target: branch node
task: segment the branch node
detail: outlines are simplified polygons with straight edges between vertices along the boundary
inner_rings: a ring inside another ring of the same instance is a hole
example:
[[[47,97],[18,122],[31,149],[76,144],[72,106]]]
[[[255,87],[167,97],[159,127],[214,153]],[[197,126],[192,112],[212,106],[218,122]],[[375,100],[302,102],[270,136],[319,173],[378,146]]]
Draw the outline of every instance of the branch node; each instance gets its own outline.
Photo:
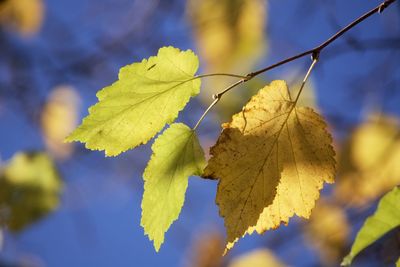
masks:
[[[396,0],[386,0],[379,6],[378,13],[382,13],[384,10],[385,9],[392,3]]]
[[[313,51],[311,57],[312,61],[318,61],[320,56],[320,50],[317,49]]]

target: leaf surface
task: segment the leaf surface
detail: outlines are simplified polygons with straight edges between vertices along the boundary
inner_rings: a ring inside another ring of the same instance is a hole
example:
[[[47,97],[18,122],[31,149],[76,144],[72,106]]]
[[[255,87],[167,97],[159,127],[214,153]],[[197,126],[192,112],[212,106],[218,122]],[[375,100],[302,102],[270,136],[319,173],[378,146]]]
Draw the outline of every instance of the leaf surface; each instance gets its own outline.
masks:
[[[335,170],[334,152],[331,143],[331,136],[326,130],[326,125],[322,118],[310,108],[296,108],[294,103],[291,99],[285,81],[275,81],[260,90],[258,94],[252,98],[240,113],[234,115],[231,122],[223,125],[223,130],[215,146],[211,148],[210,152],[212,156],[204,172],[204,177],[219,179],[216,201],[219,207],[220,214],[224,219],[227,232],[227,249],[231,248],[236,241],[246,233],[250,234],[255,230],[260,233],[279,226],[281,222],[287,223],[290,217],[295,214],[302,217],[308,218],[324,182],[332,183]]]
[[[183,109],[191,97],[199,93],[201,83],[199,79],[195,79],[194,75],[198,68],[198,57],[190,50],[184,51],[171,47],[159,48],[158,55],[145,59],[139,63],[134,63],[121,68],[119,75],[119,80],[110,86],[106,87],[97,93],[99,102],[89,109],[89,114],[82,123],[66,140],[67,142],[78,141],[85,143],[87,148],[97,150],[105,150],[106,156],[115,156],[127,150],[146,143],[150,139],[167,124],[175,120],[179,111]]]
[[[349,266],[354,258],[357,254],[377,240],[385,234],[396,227],[400,226],[400,187],[395,187],[395,188],[384,196],[383,196],[378,205],[377,209],[373,215],[366,219],[364,224],[358,233],[354,242],[351,249],[350,253],[343,259],[342,266]]]
[[[200,175],[205,166],[204,154],[196,135],[189,127],[180,123],[172,124],[160,137],[159,135],[152,147],[153,154],[145,170],[144,175],[145,184],[144,189],[144,194],[142,202],[142,215],[141,224],[144,228],[145,232],[153,242],[157,252],[164,240],[164,235],[170,226],[178,217],[184,202],[189,176],[194,175]]]

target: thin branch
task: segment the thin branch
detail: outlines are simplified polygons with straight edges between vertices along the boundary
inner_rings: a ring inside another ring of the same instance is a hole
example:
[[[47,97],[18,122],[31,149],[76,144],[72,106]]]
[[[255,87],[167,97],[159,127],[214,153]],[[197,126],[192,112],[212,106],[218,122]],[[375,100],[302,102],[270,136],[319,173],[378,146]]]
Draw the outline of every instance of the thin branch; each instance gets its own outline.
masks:
[[[378,6],[367,12],[343,28],[336,33],[327,40],[318,46],[314,48],[298,54],[267,67],[249,74],[246,76],[250,77],[249,80],[260,74],[277,67],[308,55],[314,54],[318,54],[325,48],[329,45],[348,31],[363,21],[371,16],[376,13],[380,13],[390,5],[397,0],[386,0]]]
[[[229,86],[225,89],[219,93],[213,96],[214,100],[209,106],[196,124],[193,130],[197,129],[197,128],[206,115],[211,109],[220,100],[223,95],[240,84],[248,81],[257,76],[270,70],[290,62],[308,55],[312,55],[313,62],[306,76],[299,93],[296,98],[296,102],[304,86],[305,82],[318,59],[321,52],[324,49],[351,29],[368,18],[376,13],[381,13],[389,6],[397,0],[385,0],[381,4],[362,15],[346,26],[337,32],[325,41],[316,47],[312,49],[305,51],[291,57],[285,59],[262,69],[250,73],[244,76],[238,75],[227,75],[234,77],[238,76],[241,79]],[[213,75],[208,75],[204,77],[212,76]]]

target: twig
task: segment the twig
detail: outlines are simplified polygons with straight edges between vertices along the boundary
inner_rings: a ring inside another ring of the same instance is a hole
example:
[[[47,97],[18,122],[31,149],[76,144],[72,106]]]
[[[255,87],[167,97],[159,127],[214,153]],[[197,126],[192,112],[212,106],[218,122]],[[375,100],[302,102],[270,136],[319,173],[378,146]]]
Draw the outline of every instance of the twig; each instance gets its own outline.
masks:
[[[285,64],[303,57],[307,55],[312,55],[313,62],[312,67],[314,66],[318,59],[321,52],[328,46],[351,29],[360,23],[376,13],[381,13],[389,6],[397,0],[385,0],[381,4],[362,15],[346,26],[340,30],[318,46],[314,48],[285,59],[262,69],[250,73],[244,76],[238,75],[234,75],[242,78],[217,94],[213,95],[214,100],[209,106],[198,121],[193,129],[196,130],[200,123],[215,104],[220,100],[223,95],[232,89],[240,84],[248,81],[257,76],[270,70]],[[299,93],[295,100],[298,101]],[[304,86],[305,82],[303,82],[302,87]],[[308,78],[309,72],[306,77]]]

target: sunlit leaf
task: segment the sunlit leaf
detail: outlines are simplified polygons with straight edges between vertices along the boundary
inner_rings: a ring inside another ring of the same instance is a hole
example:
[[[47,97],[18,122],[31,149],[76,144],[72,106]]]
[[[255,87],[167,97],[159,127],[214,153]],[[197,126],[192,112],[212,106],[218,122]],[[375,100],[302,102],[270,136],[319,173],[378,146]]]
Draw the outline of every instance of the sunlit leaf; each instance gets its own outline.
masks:
[[[378,197],[400,183],[400,128],[398,122],[392,118],[371,116],[368,120],[356,129],[352,135],[348,144],[344,147],[339,161],[338,184],[335,189],[335,196],[344,203],[357,206],[362,206]]]
[[[350,231],[350,226],[345,212],[340,206],[324,201],[319,201],[315,208],[314,208],[309,222],[305,224],[306,235],[310,245],[314,247],[319,252],[321,260],[328,265],[337,265],[341,258],[345,249]]]
[[[31,35],[37,32],[40,28],[42,24],[44,15],[44,4],[42,0],[4,0],[0,2],[0,24],[4,25],[8,27],[16,30],[23,35]]]
[[[78,120],[78,112],[80,99],[75,89],[69,86],[59,86],[52,91],[48,100],[43,109],[41,116],[41,125],[46,145],[51,154],[60,159],[64,159],[71,155],[73,148],[71,144],[63,142],[64,138],[77,126]]]
[[[154,240],[154,246],[157,252],[164,240],[165,233],[173,222],[177,219],[183,205],[189,176],[194,175],[201,175],[205,165],[204,153],[200,145],[195,132],[183,124],[173,124],[160,136],[156,140],[152,148],[153,154],[145,170],[144,175],[145,184],[142,205],[142,217],[141,224],[150,240]]]
[[[364,224],[358,233],[354,242],[351,249],[350,254],[343,259],[342,266],[349,266],[356,255],[377,240],[385,234],[396,227],[400,226],[400,187],[396,187],[384,196],[382,198],[379,203],[376,211],[373,215],[366,219]]]
[[[1,223],[7,225],[11,231],[19,231],[41,218],[58,207],[62,183],[52,160],[45,153],[17,153],[0,172],[0,211]]]
[[[224,218],[228,242],[227,249],[231,248],[237,240],[246,233],[251,233],[255,230],[259,233],[278,227],[282,222],[286,223],[295,214],[301,217],[308,218],[324,182],[332,183],[335,171],[334,151],[331,145],[332,140],[330,134],[326,130],[326,125],[323,119],[310,108],[296,107],[289,94],[285,81],[275,81],[259,91],[244,108],[243,112],[234,115],[231,122],[223,125],[223,130],[215,146],[211,148],[211,158],[204,172],[204,177],[219,179],[216,201],[219,206],[220,215]]]
[[[276,257],[272,252],[266,249],[260,249],[258,250],[252,251],[245,254],[237,257],[232,260],[228,267],[282,267],[287,266],[284,264],[278,259]]]
[[[134,63],[121,68],[118,81],[98,92],[97,96],[100,101],[89,109],[89,114],[82,123],[66,140],[84,142],[87,148],[97,150],[105,150],[106,156],[115,156],[129,149],[145,143],[164,127],[166,123],[172,123],[176,118],[179,111],[183,109],[191,97],[197,95],[200,89],[200,80],[193,78],[198,68],[198,57],[190,50],[184,51],[171,47],[159,48],[158,55],[138,63]]]

